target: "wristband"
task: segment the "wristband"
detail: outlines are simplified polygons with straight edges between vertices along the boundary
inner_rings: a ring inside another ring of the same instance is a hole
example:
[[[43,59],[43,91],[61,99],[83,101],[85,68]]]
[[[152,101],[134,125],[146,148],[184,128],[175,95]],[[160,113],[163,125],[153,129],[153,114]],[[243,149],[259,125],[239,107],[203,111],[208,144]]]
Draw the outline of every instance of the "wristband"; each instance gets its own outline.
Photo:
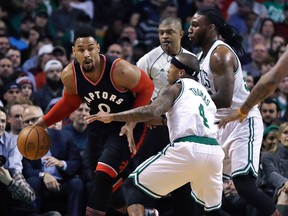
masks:
[[[241,110],[242,109],[238,108],[237,111],[240,115],[240,116],[244,118],[247,117],[248,114],[244,114]]]

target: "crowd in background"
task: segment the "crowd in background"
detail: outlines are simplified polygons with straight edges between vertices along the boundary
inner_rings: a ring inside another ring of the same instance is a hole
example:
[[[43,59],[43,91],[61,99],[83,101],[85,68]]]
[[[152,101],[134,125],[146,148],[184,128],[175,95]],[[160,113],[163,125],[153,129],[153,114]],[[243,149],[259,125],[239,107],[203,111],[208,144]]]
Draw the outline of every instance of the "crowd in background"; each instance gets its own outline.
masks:
[[[274,65],[285,50],[288,40],[288,2],[284,0],[157,0],[28,0],[0,1],[0,102],[7,115],[6,133],[18,135],[22,128],[34,122],[54,105],[62,95],[63,85],[60,78],[62,69],[73,59],[72,47],[73,41],[73,31],[76,25],[90,25],[94,27],[98,37],[101,53],[120,57],[134,64],[145,54],[159,45],[158,27],[161,20],[169,16],[180,17],[185,34],[182,40],[182,47],[196,54],[200,47],[191,47],[187,34],[191,17],[200,8],[217,8],[228,23],[236,28],[244,38],[242,44],[246,53],[237,53],[242,64],[247,87],[251,90],[260,77],[267,72]],[[287,124],[288,108],[288,76],[282,80],[274,94],[259,105],[264,125],[263,141],[259,181],[259,186],[279,203],[288,206],[288,202],[283,197],[277,197],[278,190],[284,190],[286,183],[288,189],[288,169],[282,164],[287,164],[288,154],[288,128]],[[67,209],[67,205],[71,206],[79,202],[79,212],[83,213],[92,173],[88,171],[85,154],[87,139],[85,130],[87,126],[82,117],[89,115],[89,108],[83,103],[68,119],[50,129],[49,135],[54,137],[54,143],[63,142],[63,149],[54,155],[46,156],[58,159],[56,165],[63,169],[64,175],[54,170],[55,178],[62,183],[68,181],[72,182],[68,189],[77,186],[79,191],[77,199],[82,201],[67,201],[71,194],[66,194],[59,198],[60,202],[55,202],[55,197],[44,197],[50,200],[52,204],[41,205],[44,211],[57,210],[73,215]],[[36,195],[44,193],[33,178],[33,169],[41,169],[41,163],[37,165],[24,159],[22,172],[25,178],[35,191]],[[224,195],[230,197],[238,195],[231,182],[224,182]],[[73,166],[62,164],[60,160],[71,162]],[[57,139],[57,133],[68,139]],[[50,190],[60,190],[56,184]],[[62,155],[65,150],[70,151],[66,156]],[[0,210],[4,204],[0,201]],[[64,136],[66,132],[72,134]],[[36,177],[43,178],[37,174]]]

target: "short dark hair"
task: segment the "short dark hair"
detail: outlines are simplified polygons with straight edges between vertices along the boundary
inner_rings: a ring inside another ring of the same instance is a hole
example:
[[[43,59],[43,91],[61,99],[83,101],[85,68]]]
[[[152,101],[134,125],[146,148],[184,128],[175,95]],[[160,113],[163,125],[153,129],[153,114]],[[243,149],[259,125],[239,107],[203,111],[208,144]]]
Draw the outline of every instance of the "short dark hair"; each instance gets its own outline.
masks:
[[[260,108],[259,106],[261,112],[262,106],[264,103],[267,104],[275,104],[276,106],[277,112],[281,111],[280,110],[280,107],[277,101],[276,102],[276,98],[272,97],[269,97],[267,98],[263,101],[260,103]]]
[[[89,37],[93,37],[97,42],[97,38],[96,31],[93,27],[89,25],[81,24],[82,25],[78,25],[75,29],[74,34],[74,44],[75,42],[78,38]]]

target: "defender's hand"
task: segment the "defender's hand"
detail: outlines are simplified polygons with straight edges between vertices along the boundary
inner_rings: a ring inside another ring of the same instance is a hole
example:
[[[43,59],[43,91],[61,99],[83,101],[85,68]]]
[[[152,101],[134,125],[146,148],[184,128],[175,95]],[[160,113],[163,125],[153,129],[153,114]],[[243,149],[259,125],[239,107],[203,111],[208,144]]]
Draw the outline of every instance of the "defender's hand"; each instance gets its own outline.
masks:
[[[229,115],[221,119],[218,126],[220,129],[222,126],[224,129],[228,122],[239,120],[237,121],[243,122],[243,121],[247,116],[248,115],[244,115],[238,112],[240,111],[237,110],[232,110]]]
[[[84,117],[84,119],[87,123],[88,124],[93,122],[94,121],[99,120],[97,121],[102,121],[104,123],[111,123],[109,122],[113,121],[112,116],[111,114],[100,111],[96,114]]]

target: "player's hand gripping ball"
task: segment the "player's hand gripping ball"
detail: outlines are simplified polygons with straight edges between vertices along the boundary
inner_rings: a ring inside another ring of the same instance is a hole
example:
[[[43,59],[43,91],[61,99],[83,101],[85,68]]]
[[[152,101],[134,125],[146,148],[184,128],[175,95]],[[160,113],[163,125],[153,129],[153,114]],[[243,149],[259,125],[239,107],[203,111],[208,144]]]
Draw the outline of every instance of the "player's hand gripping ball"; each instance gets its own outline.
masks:
[[[21,131],[18,136],[17,142],[17,146],[21,154],[26,158],[32,160],[36,160],[41,158],[42,157],[49,151],[50,147],[50,138],[46,130],[39,126],[28,126],[21,130]]]

